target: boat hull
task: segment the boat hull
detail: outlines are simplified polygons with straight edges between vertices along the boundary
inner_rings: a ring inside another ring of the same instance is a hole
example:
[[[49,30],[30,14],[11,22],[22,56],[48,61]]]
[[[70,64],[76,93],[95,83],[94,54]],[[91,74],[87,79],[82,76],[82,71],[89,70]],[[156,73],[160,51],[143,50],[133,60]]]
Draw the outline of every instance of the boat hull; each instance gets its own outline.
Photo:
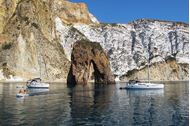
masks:
[[[40,86],[27,86],[27,88],[37,88],[46,89],[50,87],[48,86],[42,86],[44,87]]]
[[[45,83],[37,82],[32,82],[28,84],[27,83],[27,88],[49,88],[49,84]]]
[[[144,89],[142,90],[151,89],[163,89],[164,87],[164,85],[163,84],[159,84],[145,83],[136,83],[134,84],[129,84],[124,88],[129,89]]]
[[[15,97],[22,97],[29,96],[29,94],[24,94],[20,93],[15,95],[17,96]]]

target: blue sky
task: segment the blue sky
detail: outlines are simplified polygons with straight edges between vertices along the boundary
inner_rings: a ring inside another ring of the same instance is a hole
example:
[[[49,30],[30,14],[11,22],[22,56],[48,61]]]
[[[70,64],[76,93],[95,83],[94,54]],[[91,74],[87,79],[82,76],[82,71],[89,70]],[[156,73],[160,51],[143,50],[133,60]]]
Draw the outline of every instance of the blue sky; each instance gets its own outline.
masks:
[[[188,23],[189,21],[189,4],[188,0],[71,0],[69,1],[76,2],[83,2],[87,4],[88,6],[89,11],[101,22],[110,23],[127,23],[137,19],[144,18],[158,19],[162,20],[175,21],[185,22]]]

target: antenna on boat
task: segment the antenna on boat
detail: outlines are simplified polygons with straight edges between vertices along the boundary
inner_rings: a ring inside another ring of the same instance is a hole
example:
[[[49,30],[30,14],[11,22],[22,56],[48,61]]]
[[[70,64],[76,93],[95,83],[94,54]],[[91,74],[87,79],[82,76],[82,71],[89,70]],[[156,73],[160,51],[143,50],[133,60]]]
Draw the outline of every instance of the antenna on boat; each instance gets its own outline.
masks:
[[[150,41],[149,40],[147,52],[148,58],[147,57],[148,63],[148,83],[150,83],[150,65],[149,67],[150,63],[150,47],[151,49],[150,45]]]
[[[40,66],[40,77],[41,79],[43,75],[41,74],[44,74],[45,79],[46,77],[49,78],[49,77],[47,69],[46,61],[44,57],[44,54],[42,52],[42,43],[40,43],[40,61],[39,59],[40,63],[39,62]],[[44,68],[45,66],[45,68],[44,72],[46,73],[43,73],[42,70],[42,64]]]
[[[42,57],[41,53],[42,55],[41,50],[41,42],[39,42],[40,47],[39,50],[39,61],[40,73],[40,80],[42,75],[41,70],[41,57]]]
[[[40,79],[41,77],[41,55],[40,57]]]
[[[149,56],[150,58],[149,54],[149,50],[148,52],[148,83],[150,83],[150,67],[149,66],[150,60]]]

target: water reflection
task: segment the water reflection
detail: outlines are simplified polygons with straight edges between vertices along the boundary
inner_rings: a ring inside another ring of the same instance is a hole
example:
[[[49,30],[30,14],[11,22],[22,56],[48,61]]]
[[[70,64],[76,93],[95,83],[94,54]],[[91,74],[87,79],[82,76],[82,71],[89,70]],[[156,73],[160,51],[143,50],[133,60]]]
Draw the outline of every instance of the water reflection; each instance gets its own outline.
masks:
[[[61,90],[55,90],[50,88],[49,90],[28,89],[28,92],[32,94],[31,96],[26,97],[23,99],[18,99],[17,100],[16,95],[20,89],[16,87],[20,86],[21,88],[22,84],[17,84],[13,83],[15,84],[0,84],[3,88],[2,96],[2,100],[0,102],[0,124],[1,126],[6,125],[53,125],[61,122],[59,122],[59,121],[63,122],[70,119],[70,106],[69,108],[70,99],[67,94],[67,90],[62,88]],[[60,88],[59,84],[57,87]]]
[[[101,122],[104,118],[102,116],[104,112],[105,109],[109,107],[110,101],[111,90],[109,90],[107,86],[99,85],[87,84],[89,85],[79,85],[75,86],[70,94],[71,98],[71,113],[73,125],[77,125],[94,124],[101,124]]]
[[[137,90],[139,91],[131,90],[119,90],[117,85],[110,85],[104,86],[91,84],[83,86],[79,85],[73,88],[67,88],[66,84],[60,83],[51,84],[49,90],[33,89],[28,90],[32,95],[23,99],[16,99],[15,95],[19,92],[17,86],[21,87],[25,84],[12,84],[0,84],[0,126],[13,125],[62,125],[66,126],[79,125],[103,125],[107,126],[114,125],[171,125],[183,126],[188,125],[189,119],[188,111],[189,104],[188,99],[189,93],[188,89],[189,87],[187,83],[183,84],[166,84],[164,90]]]
[[[186,124],[187,126],[189,123],[189,117],[188,113],[189,107],[189,96],[188,98],[189,92],[189,84],[185,84],[181,83],[181,85],[177,84],[173,84],[172,86],[168,85],[167,86],[165,91],[169,93],[166,93],[164,101],[168,103],[166,107],[168,107],[167,111],[164,111],[163,114],[167,116],[168,116],[168,118],[167,122],[171,124],[171,125],[175,125],[177,126]],[[168,114],[169,113],[171,114]]]
[[[158,89],[156,90],[153,89],[149,90],[126,90],[127,95],[131,96],[129,97],[142,96],[148,96],[146,97],[151,96],[156,96],[154,95],[159,96],[164,96],[164,89]]]
[[[37,89],[33,88],[28,88],[27,91],[30,96],[37,95],[44,95],[48,94],[49,90],[50,89],[39,89],[35,88]]]
[[[128,95],[130,107],[129,110],[131,113],[131,120],[127,120],[130,122],[130,125],[152,125],[158,123],[160,115],[159,111],[162,103],[162,99],[164,95],[164,90],[162,89],[158,89],[160,90],[127,90],[126,93]]]
[[[171,84],[165,85],[165,89],[163,90],[127,90],[126,93],[127,94],[129,99],[129,103],[131,107],[130,112],[131,117],[128,124],[135,125],[153,125],[157,124],[168,125],[174,125],[179,126],[184,125],[188,125],[189,122],[188,117],[189,117],[188,112],[188,84],[183,84],[183,82],[180,86],[180,84]],[[184,109],[186,105],[187,109]]]

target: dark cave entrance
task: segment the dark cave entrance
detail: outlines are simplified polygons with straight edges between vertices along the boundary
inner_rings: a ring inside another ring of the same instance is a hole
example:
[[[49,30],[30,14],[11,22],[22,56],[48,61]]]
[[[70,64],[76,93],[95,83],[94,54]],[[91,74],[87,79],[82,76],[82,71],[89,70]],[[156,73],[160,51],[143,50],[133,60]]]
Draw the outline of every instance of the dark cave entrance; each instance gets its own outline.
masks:
[[[89,81],[94,81],[96,83],[102,83],[104,80],[104,74],[101,73],[98,68],[96,64],[92,59],[90,62],[89,77]]]

